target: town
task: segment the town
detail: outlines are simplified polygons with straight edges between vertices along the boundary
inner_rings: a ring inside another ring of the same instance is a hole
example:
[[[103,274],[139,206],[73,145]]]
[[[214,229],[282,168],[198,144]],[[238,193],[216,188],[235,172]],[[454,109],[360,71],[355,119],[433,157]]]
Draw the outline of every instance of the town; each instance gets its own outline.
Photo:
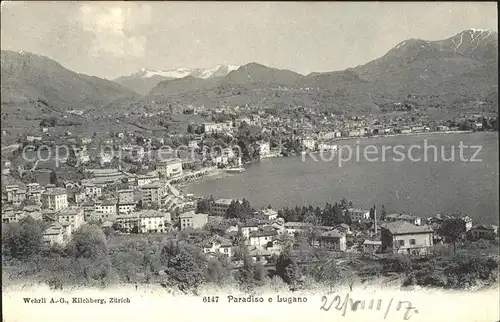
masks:
[[[485,249],[498,245],[498,231],[496,226],[474,223],[469,216],[458,214],[430,214],[427,219],[403,212],[387,213],[384,208],[359,209],[345,199],[326,205],[324,209],[301,205],[294,208],[273,209],[271,205],[262,209],[254,209],[247,200],[238,200],[229,195],[224,199],[182,193],[182,184],[210,174],[242,169],[242,164],[289,153],[336,148],[331,139],[356,136],[369,131],[359,126],[367,120],[353,118],[344,122],[355,130],[320,132],[293,132],[284,145],[286,151],[273,149],[272,139],[262,134],[273,132],[269,124],[279,127],[279,122],[270,115],[261,131],[262,121],[258,116],[219,123],[203,123],[194,129],[190,127],[186,135],[161,138],[121,132],[89,137],[77,137],[68,132],[62,139],[50,140],[50,128],[42,128],[42,134],[29,136],[12,154],[12,158],[3,160],[2,178],[17,183],[6,185],[2,192],[2,219],[4,258],[21,256],[28,246],[18,245],[24,230],[40,229],[36,248],[40,254],[60,253],[68,244],[75,248],[75,238],[83,238],[80,231],[96,226],[106,237],[107,243],[118,243],[108,252],[126,253],[118,265],[131,265],[138,260],[128,256],[127,246],[138,237],[169,242],[160,252],[149,249],[146,257],[171,252],[180,256],[179,245],[188,244],[190,251],[210,262],[200,270],[220,283],[221,270],[225,269],[228,276],[236,275],[242,284],[251,285],[270,276],[278,276],[293,288],[303,284],[303,274],[312,265],[326,265],[333,257],[335,265],[328,273],[308,273],[330,281],[333,273],[337,282],[346,267],[352,267],[357,259],[382,264],[387,269],[389,261],[414,261],[442,256],[442,249],[474,247]],[[44,158],[19,166],[19,160],[62,143],[73,145],[67,154],[55,159]],[[429,276],[417,277],[408,270],[410,284],[436,283],[440,286],[456,287],[463,282],[429,281]],[[194,287],[208,278],[171,277],[178,287]],[[126,282],[137,282],[144,273],[127,268],[121,277]],[[456,129],[441,125],[432,129],[427,126],[409,126],[408,131],[451,131]],[[372,126],[371,135],[394,133],[394,128],[381,125]],[[163,146],[180,146],[183,142],[187,148],[183,151],[171,150],[167,158],[159,152]],[[470,123],[477,129],[491,125],[490,119]],[[168,269],[156,267],[153,274],[168,275]],[[183,274],[181,266],[170,272],[174,275]],[[229,148],[231,142],[237,142],[239,149]],[[143,276],[142,282],[152,281],[152,276]],[[111,151],[100,152],[104,146],[111,147]],[[241,273],[246,269],[251,271],[250,277]],[[403,127],[397,133],[406,133]],[[290,273],[292,266],[296,272]]]

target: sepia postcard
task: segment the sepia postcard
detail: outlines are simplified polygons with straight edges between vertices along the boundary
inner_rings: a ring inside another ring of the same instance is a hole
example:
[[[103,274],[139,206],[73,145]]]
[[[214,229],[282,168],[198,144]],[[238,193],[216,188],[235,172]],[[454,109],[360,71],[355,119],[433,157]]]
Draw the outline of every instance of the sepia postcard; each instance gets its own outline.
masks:
[[[214,2],[96,1],[1,1],[1,145],[2,283],[2,322],[131,321],[411,321],[500,322],[499,241],[498,18],[496,2]]]

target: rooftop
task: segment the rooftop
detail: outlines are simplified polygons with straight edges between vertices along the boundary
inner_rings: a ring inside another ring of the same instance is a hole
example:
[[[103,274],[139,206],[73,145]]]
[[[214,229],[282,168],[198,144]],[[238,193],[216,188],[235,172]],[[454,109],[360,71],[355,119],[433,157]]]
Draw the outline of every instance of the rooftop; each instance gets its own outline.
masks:
[[[351,213],[368,213],[371,211],[367,210],[358,208],[348,208],[347,210]]]
[[[138,217],[139,216],[142,218],[150,218],[165,217],[165,216],[170,213],[162,212],[157,210],[153,210],[149,209],[151,210],[143,210],[138,213]]]
[[[432,228],[428,226],[416,226],[405,221],[398,221],[394,222],[385,224],[382,224],[380,228],[388,230],[392,235],[412,234],[415,233],[429,233],[434,232]]]
[[[268,216],[272,216],[277,215],[277,212],[275,210],[271,209],[265,209],[261,212],[265,215]]]
[[[117,220],[124,219],[139,219],[139,214],[137,213],[130,213],[128,214],[121,214],[117,216],[116,217]]]
[[[171,159],[163,160],[158,163],[162,165],[168,164],[172,164],[181,162],[183,161],[179,158],[173,158]]]
[[[340,238],[344,236],[343,234],[338,231],[334,229],[335,230],[330,230],[325,232],[321,234],[321,237],[332,238]]]
[[[270,230],[265,229],[267,230],[250,231],[249,237],[263,237],[274,236],[277,234],[275,230],[274,229]]]
[[[188,211],[179,215],[179,218],[191,218],[197,216],[207,216],[208,218],[208,214],[204,214],[200,213],[197,214],[193,211]]]
[[[115,206],[117,204],[116,200],[103,200],[101,203],[102,206]]]
[[[67,194],[66,190],[63,188],[53,188],[53,190],[47,191],[46,191],[42,194],[47,195],[58,195]]]
[[[414,215],[408,214],[390,214],[385,217],[390,218],[398,218],[412,220],[417,219],[418,217]]]
[[[70,206],[60,211],[59,215],[69,216],[73,215],[77,215],[81,213],[83,213],[83,208],[75,206]]]
[[[205,248],[206,247],[212,247],[213,243],[218,244],[222,247],[231,247],[232,245],[231,241],[229,239],[216,235],[211,237],[204,243]]]
[[[233,199],[218,199],[213,202],[216,204],[221,204],[230,205],[233,201]]]
[[[366,245],[382,245],[382,242],[379,240],[365,240],[363,244]]]
[[[145,174],[147,175],[139,175],[138,174],[137,179],[151,179],[158,178],[158,176],[156,175],[151,175]]]
[[[44,235],[57,235],[61,233],[63,228],[63,225],[60,223],[56,221],[57,222],[54,222],[47,228],[43,234]]]
[[[312,227],[313,225],[311,223],[297,222],[288,222],[283,226],[288,227]]]
[[[476,229],[491,230],[492,230],[496,231],[498,228],[497,226],[493,225],[477,225],[472,228]]]
[[[155,182],[141,186],[142,189],[158,189],[162,187],[163,185],[159,182]]]

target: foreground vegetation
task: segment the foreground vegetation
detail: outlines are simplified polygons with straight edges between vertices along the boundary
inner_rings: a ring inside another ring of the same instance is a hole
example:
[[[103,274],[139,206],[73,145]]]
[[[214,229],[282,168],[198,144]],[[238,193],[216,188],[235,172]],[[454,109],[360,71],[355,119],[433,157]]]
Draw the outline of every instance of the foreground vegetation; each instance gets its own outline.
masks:
[[[499,247],[490,241],[470,242],[454,255],[452,248],[440,244],[428,257],[414,257],[393,255],[380,259],[374,259],[362,254],[350,255],[328,253],[302,242],[296,250],[288,243],[281,255],[270,260],[266,265],[253,260],[242,240],[235,242],[235,261],[231,262],[223,257],[209,257],[202,252],[201,243],[209,233],[208,231],[173,231],[167,234],[118,236],[110,230],[103,231],[98,225],[88,224],[73,233],[73,239],[64,247],[57,246],[44,250],[41,243],[44,224],[27,217],[16,224],[3,225],[2,229],[3,265],[4,285],[24,283],[44,283],[55,289],[64,289],[70,287],[104,287],[121,283],[158,285],[170,289],[177,289],[183,293],[194,294],[200,286],[209,284],[220,287],[237,285],[243,291],[250,292],[257,287],[267,286],[274,289],[307,290],[318,284],[334,288],[343,285],[352,288],[360,284],[393,279],[399,281],[405,286],[413,285],[457,289],[490,285],[498,281],[498,258],[482,254],[476,250]]]

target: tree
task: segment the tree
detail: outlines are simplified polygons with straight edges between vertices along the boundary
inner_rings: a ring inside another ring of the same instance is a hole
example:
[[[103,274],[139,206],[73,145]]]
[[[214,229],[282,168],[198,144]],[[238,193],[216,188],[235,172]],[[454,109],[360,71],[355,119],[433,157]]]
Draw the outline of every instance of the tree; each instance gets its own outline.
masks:
[[[66,161],[66,165],[71,166],[69,167],[74,167],[76,166],[78,162],[74,148],[71,148],[69,151],[69,153]]]
[[[286,247],[284,251],[279,255],[276,265],[276,274],[281,277],[284,282],[288,284],[293,288],[295,288],[297,283],[300,278],[300,268],[292,256],[290,247]]]
[[[228,207],[229,214],[233,216],[231,217],[227,217],[230,218],[237,218],[241,220],[246,220],[253,217],[253,213],[254,211],[251,206],[249,202],[249,201],[244,198],[240,202],[239,200],[233,201],[232,206],[232,208],[231,205]],[[230,211],[229,208],[230,208],[232,209]]]
[[[53,184],[57,186],[58,184],[58,180],[57,175],[55,171],[56,170],[52,170],[50,174],[50,183]]]
[[[160,263],[166,266],[164,270],[167,275],[169,283],[174,283],[171,285],[177,285],[180,290],[186,293],[193,290],[195,292],[199,285],[205,281],[205,275],[203,269],[204,264],[198,250],[186,244],[181,244],[177,242],[170,241],[167,245],[164,246],[161,252],[161,258]]]
[[[2,227],[2,244],[7,254],[14,258],[27,259],[41,252],[43,232],[45,228],[44,224],[38,220],[35,220],[29,216],[22,219],[17,223],[8,224]]]
[[[382,204],[381,209],[380,220],[385,220],[385,217],[387,213],[386,212],[384,204],[383,206]]]
[[[323,263],[319,264],[312,267],[310,274],[317,282],[323,283],[328,286],[332,287],[341,283],[343,277],[343,273],[346,268],[337,264],[339,263],[333,258],[332,258]]]
[[[211,211],[212,200],[206,198],[201,200],[200,199],[197,203],[197,206],[195,211],[196,213],[200,213],[209,214]]]
[[[144,145],[145,141],[143,137],[141,136],[137,136],[136,139],[136,144],[139,145]]]
[[[141,264],[141,259],[143,262],[143,255],[138,251],[134,249],[129,249],[131,250],[121,251],[113,255],[113,266],[119,274],[120,276],[124,278],[126,282],[130,283],[134,280],[139,272]]]
[[[440,226],[437,233],[444,237],[450,242],[452,243],[453,247],[454,255],[456,252],[456,243],[465,235],[466,229],[465,223],[462,219],[455,217],[451,217],[453,218],[446,219]]]
[[[84,258],[94,260],[102,259],[108,257],[108,251],[105,234],[99,226],[88,224],[82,226],[74,232],[71,240],[67,247],[69,254],[76,258]]]
[[[207,281],[220,285],[230,281],[231,277],[231,272],[229,263],[226,259],[222,258],[218,259],[219,258],[214,258],[209,261],[207,267],[206,273],[206,277]]]
[[[245,237],[242,230],[241,225],[238,229],[234,242],[234,244],[239,245],[245,241]]]
[[[376,207],[375,205],[371,208],[370,209],[369,214],[369,218],[372,220],[374,220],[375,216]]]
[[[239,246],[240,253],[243,260],[243,265],[238,272],[237,279],[241,287],[245,290],[249,291],[254,287],[256,274],[255,273],[255,265],[251,257],[247,246],[242,242],[241,242]]]

